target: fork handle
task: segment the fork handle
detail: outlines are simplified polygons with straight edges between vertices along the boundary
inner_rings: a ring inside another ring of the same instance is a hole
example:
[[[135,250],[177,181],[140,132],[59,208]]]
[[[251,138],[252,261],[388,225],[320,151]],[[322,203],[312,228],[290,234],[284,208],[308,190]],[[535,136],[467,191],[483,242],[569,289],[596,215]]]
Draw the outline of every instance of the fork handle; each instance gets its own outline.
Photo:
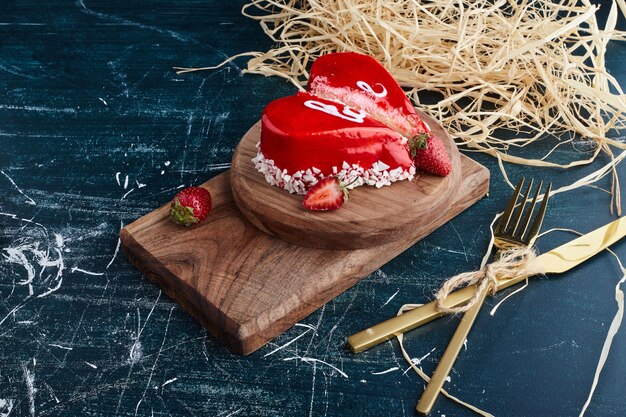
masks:
[[[435,300],[414,309],[394,317],[354,334],[348,338],[348,346],[353,353],[359,353],[401,334],[434,320],[445,314],[437,309]],[[476,290],[476,286],[472,285],[450,293],[444,302],[444,306],[449,308],[458,306],[468,301],[474,294]],[[509,279],[499,280],[496,290],[499,291],[522,281],[529,276],[523,275]]]
[[[491,285],[487,285],[479,295],[477,302],[469,309],[464,314],[444,353],[417,405],[416,411],[424,415],[428,415],[431,411],[442,388],[454,364],[479,312],[490,289]]]

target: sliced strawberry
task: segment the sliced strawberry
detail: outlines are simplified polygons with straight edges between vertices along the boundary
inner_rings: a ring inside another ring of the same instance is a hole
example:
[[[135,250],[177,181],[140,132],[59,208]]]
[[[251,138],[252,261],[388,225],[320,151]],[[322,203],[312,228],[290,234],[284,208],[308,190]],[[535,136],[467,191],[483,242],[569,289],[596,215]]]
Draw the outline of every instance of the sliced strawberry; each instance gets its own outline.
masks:
[[[420,170],[439,175],[446,171],[443,167],[451,166],[447,152],[441,141],[433,136],[430,129],[417,113],[399,85],[387,70],[373,58],[369,56],[350,52],[326,54],[313,63],[307,88],[310,92],[323,97],[340,101],[354,108],[364,111],[376,119],[392,128],[411,141],[417,137],[427,142],[420,148],[414,147],[417,156],[416,167]],[[431,147],[429,141],[434,142],[432,151],[427,152]],[[424,132],[428,137],[423,137]]]
[[[311,187],[305,196],[303,202],[303,206],[309,210],[318,211],[325,211],[339,209],[348,198],[348,192],[346,186],[339,181],[336,177],[331,176],[321,180]]]

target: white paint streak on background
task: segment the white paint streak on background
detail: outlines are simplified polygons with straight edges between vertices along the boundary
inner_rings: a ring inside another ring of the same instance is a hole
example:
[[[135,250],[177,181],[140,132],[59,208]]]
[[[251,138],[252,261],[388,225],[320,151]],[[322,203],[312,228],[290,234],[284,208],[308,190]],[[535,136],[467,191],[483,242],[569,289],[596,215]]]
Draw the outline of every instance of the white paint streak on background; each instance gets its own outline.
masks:
[[[285,348],[293,343],[308,333],[311,329],[308,329],[304,331],[304,332],[292,339],[288,342],[280,346],[268,353],[263,356],[264,358],[269,356]]]
[[[41,113],[60,113],[75,114],[77,113],[76,109],[70,108],[54,108],[43,106],[21,106],[4,104],[0,104],[0,109],[11,110],[18,110],[33,111]]]
[[[4,257],[8,262],[20,265],[25,269],[27,276],[22,280],[17,282],[17,285],[27,285],[29,296],[35,295],[35,285],[44,290],[35,296],[38,298],[42,298],[58,290],[62,283],[65,266],[62,251],[64,245],[64,241],[61,235],[55,234],[55,246],[52,247],[52,252],[56,253],[56,259],[51,256],[50,248],[44,249],[40,248],[41,243],[30,238],[24,238],[19,240],[16,246],[3,248],[2,253]]]
[[[7,174],[4,171],[0,170],[0,174],[1,173],[7,178],[20,194],[21,194],[27,199],[25,203],[32,205],[36,205],[36,203],[32,198],[27,195],[20,189],[12,178]]]
[[[170,30],[162,29],[158,27],[144,24],[110,14],[102,13],[87,8],[83,0],[77,0],[76,4],[82,12],[104,20],[108,20],[122,25],[138,27],[138,28],[153,31],[170,36],[173,38],[183,42],[195,41],[176,32]]]
[[[25,384],[26,384],[30,415],[33,417],[35,416],[35,398],[36,390],[34,382],[35,378],[34,368],[36,363],[35,359],[33,357],[33,365],[32,363],[33,370],[31,371],[26,364],[22,366],[24,377]]]
[[[396,371],[397,370],[401,369],[400,368],[396,366],[383,371],[377,372],[371,372],[372,375],[381,375]]]
[[[165,328],[163,337],[161,345],[158,352],[157,351],[156,357],[154,362],[147,382],[141,398],[138,402],[136,406],[135,413],[136,417],[138,412],[141,404],[145,398],[146,393],[149,387],[153,377],[156,366],[158,362],[160,356],[163,351],[172,314],[175,307],[172,307],[170,310],[167,322]]]
[[[0,417],[9,417],[13,408],[15,403],[15,399],[0,399]]]
[[[382,307],[383,307],[387,305],[390,301],[392,301],[399,292],[399,289],[381,306]]]
[[[300,356],[295,356],[291,357],[288,357],[283,359],[283,361],[299,360],[306,363],[314,364],[314,365],[318,363],[325,365],[333,369],[339,373],[339,374],[345,378],[348,378],[348,375],[340,369],[333,365],[327,362],[320,359],[310,357]]]

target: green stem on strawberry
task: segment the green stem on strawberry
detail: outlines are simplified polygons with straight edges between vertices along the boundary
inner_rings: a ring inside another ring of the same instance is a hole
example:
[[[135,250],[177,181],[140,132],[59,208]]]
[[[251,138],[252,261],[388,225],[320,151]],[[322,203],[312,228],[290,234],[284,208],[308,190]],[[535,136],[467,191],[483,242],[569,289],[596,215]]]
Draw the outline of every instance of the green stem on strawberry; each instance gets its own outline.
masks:
[[[175,197],[175,199],[171,206],[170,210],[170,214],[173,219],[178,223],[183,225],[188,226],[199,222],[199,220],[195,215],[193,207],[188,207],[181,204],[179,199]]]
[[[408,144],[410,151],[412,159],[417,155],[418,150],[428,149],[428,140],[431,136],[426,132],[418,134],[409,140]]]
[[[349,197],[349,187],[353,184],[357,182],[359,178],[358,177],[348,184],[345,184],[342,178],[335,177],[337,180],[340,190],[343,192],[345,200],[347,201]]]

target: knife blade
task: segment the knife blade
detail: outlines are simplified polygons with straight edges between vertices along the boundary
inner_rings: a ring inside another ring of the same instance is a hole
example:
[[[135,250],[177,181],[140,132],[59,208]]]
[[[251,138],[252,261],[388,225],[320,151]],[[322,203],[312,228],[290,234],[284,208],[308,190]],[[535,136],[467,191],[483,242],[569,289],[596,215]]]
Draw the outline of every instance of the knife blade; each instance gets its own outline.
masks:
[[[582,263],[626,236],[626,215],[610,223],[538,256],[537,261],[541,263],[546,274],[554,274],[566,272]],[[419,307],[354,334],[348,338],[348,345],[353,353],[359,353],[392,338],[429,322],[444,315],[437,308],[434,300]],[[445,301],[443,305],[450,308],[461,305],[472,297],[476,289],[475,284],[451,293]],[[497,291],[505,289],[526,279],[528,275],[521,275],[513,278],[498,280]]]

